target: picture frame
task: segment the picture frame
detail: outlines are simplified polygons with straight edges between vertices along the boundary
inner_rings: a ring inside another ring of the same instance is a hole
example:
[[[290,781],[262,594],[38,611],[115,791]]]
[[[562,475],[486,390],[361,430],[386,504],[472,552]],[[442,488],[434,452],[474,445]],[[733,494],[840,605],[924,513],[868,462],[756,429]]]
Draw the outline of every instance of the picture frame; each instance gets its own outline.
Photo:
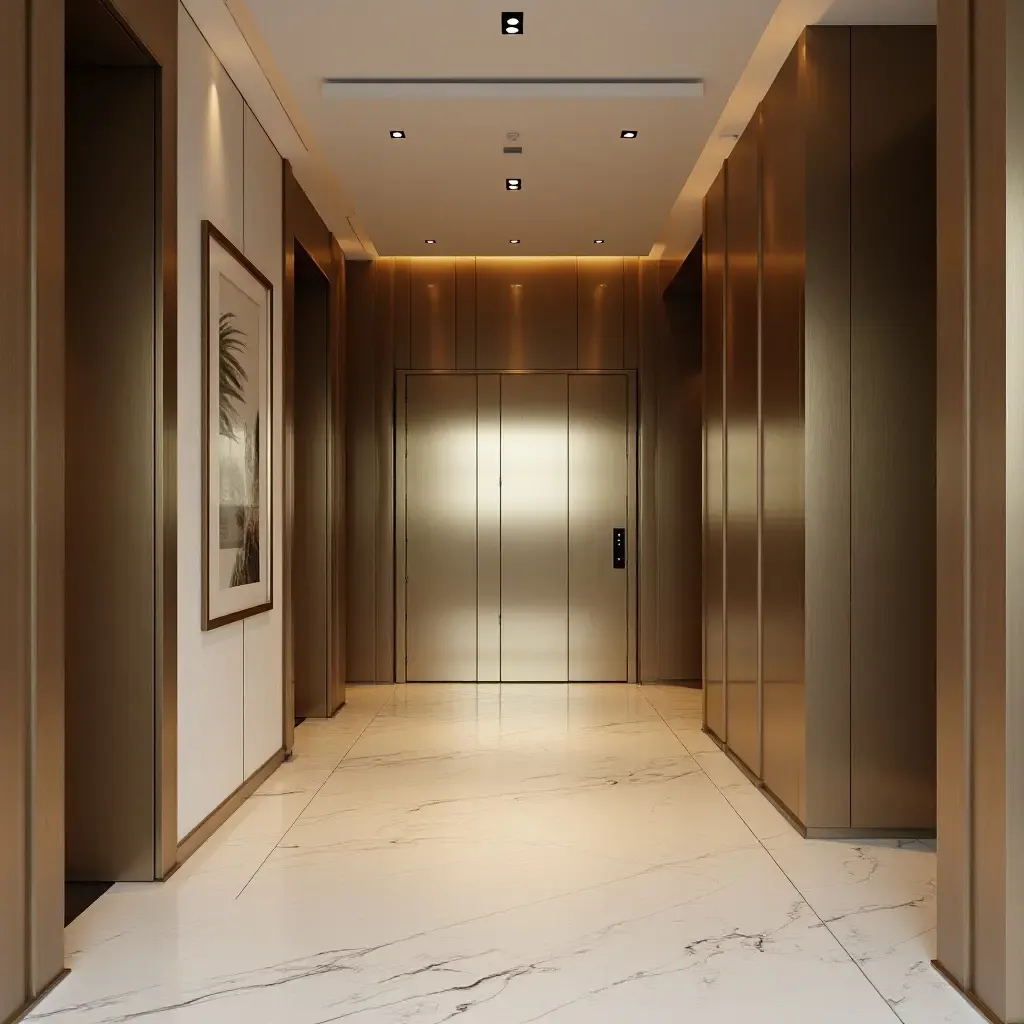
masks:
[[[266,276],[209,220],[202,221],[202,359],[203,363],[202,492],[202,630],[208,631],[273,608],[273,499],[272,448],[273,286]]]

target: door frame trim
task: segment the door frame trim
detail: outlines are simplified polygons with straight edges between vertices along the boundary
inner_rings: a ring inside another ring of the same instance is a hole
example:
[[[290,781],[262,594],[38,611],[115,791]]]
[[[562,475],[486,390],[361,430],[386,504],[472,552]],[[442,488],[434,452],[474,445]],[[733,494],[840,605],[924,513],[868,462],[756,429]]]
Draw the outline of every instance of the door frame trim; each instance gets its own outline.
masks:
[[[639,532],[639,416],[638,371],[631,369],[546,369],[542,370],[416,369],[399,369],[395,371],[394,436],[394,507],[395,537],[393,550],[394,562],[395,598],[393,635],[395,676],[396,683],[406,683],[406,636],[407,614],[406,587],[406,491],[405,456],[407,379],[414,376],[479,376],[544,375],[573,376],[623,376],[627,378],[628,405],[627,414],[627,498],[628,506],[627,539],[628,544],[627,577],[628,624],[627,631],[627,683],[639,683]]]

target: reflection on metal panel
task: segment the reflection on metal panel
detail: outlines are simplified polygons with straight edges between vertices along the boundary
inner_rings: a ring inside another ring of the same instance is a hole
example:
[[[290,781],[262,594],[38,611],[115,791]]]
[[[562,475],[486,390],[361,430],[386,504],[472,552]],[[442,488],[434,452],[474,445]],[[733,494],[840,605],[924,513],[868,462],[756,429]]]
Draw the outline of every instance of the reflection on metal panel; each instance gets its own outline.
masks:
[[[726,172],[724,168],[705,199],[705,264],[703,314],[704,318],[705,438],[705,492],[704,561],[705,627],[704,650],[705,726],[722,739],[726,736],[725,704],[724,543],[725,482],[724,419],[725,408],[724,345],[725,258],[726,254],[725,193]]]
[[[577,367],[577,276],[575,259],[482,259],[477,259],[477,367],[482,370],[569,370]]]
[[[476,379],[471,376],[437,375],[412,375],[407,378],[406,428],[407,432],[406,480],[407,676],[408,681],[474,681],[477,677],[477,408]]]
[[[758,541],[759,495],[759,264],[760,226],[759,118],[754,118],[729,157],[727,185],[727,222],[728,244],[726,279],[726,366],[728,403],[726,413],[726,529],[727,545],[726,616],[727,730],[730,748],[756,775],[760,775],[759,640],[758,603],[760,553]]]
[[[501,629],[500,624],[501,602],[501,494],[500,485],[501,463],[501,424],[500,420],[501,378],[497,375],[481,375],[476,379],[478,398],[477,431],[477,526],[478,573],[477,588],[478,615],[477,632],[478,637],[477,680],[485,682],[496,682],[501,680]]]
[[[502,504],[501,513],[501,583],[502,605],[501,676],[503,681],[566,681],[568,677],[568,463],[567,376],[559,374],[543,375],[508,375],[502,377],[501,444]]]
[[[579,369],[621,369],[624,365],[624,329],[623,260],[619,258],[581,258],[578,262],[578,364]]]
[[[623,352],[623,368],[634,370],[639,369],[639,334],[641,317],[640,308],[640,259],[627,257],[623,259],[623,319],[624,323]]]
[[[627,677],[627,553],[625,549],[627,530],[627,377],[614,375],[572,375],[568,380],[569,422],[569,680],[576,681],[625,681]],[[621,553],[613,552],[613,532],[621,530]]]
[[[804,591],[803,370],[802,359],[804,246],[803,137],[801,119],[793,115],[799,104],[799,47],[788,59],[763,103],[762,169],[763,191],[762,379],[763,467],[762,583],[763,777],[766,784],[797,815],[802,811],[804,760]]]
[[[456,369],[457,331],[456,274],[454,259],[415,259],[411,265],[411,368],[416,369]]]
[[[456,365],[458,370],[470,370],[476,368],[477,363],[476,286],[476,260],[472,257],[457,257],[455,261],[456,271],[456,326],[457,342]]]

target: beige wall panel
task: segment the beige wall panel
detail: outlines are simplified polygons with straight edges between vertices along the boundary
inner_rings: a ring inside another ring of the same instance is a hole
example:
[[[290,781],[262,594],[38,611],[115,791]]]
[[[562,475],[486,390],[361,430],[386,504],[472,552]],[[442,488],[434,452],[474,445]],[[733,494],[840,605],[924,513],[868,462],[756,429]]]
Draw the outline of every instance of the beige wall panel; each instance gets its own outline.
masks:
[[[568,680],[568,411],[567,376],[559,374],[502,376],[501,383],[501,570],[502,624],[501,681],[556,682]]]
[[[456,269],[456,345],[457,349],[456,362],[457,370],[476,369],[477,337],[476,312],[477,305],[476,290],[476,260],[472,257],[457,257],[455,261]]]
[[[66,495],[68,514],[66,524],[66,845],[68,878],[83,881],[148,881],[154,878],[155,564],[155,433],[154,429],[156,229],[157,170],[153,116],[158,78],[150,68],[69,69],[67,159],[74,172],[67,179],[67,206]]]
[[[477,367],[482,370],[499,369],[569,370],[577,367],[577,290],[576,261],[572,259],[494,259],[477,259]]]
[[[377,528],[377,431],[375,387],[375,320],[377,305],[377,274],[386,272],[377,263],[349,261],[346,265],[348,305],[347,314],[347,465],[347,589],[346,593],[347,677],[350,682],[374,682],[376,677],[376,560]]]
[[[410,279],[411,359],[410,365],[414,369],[453,370],[457,368],[457,321],[456,268],[454,259],[411,259]]]
[[[968,789],[965,723],[965,638],[963,616],[967,585],[967,532],[969,520],[969,478],[966,472],[969,447],[967,391],[970,365],[964,327],[970,287],[968,265],[969,214],[965,198],[969,193],[968,106],[964,99],[969,87],[969,0],[939,0],[938,43],[938,182],[937,507],[937,612],[936,624],[938,813],[937,827],[943,860],[937,883],[939,961],[961,985],[969,983],[968,918],[969,840],[966,832]]]
[[[793,52],[763,102],[762,173],[763,177],[762,394],[763,523],[762,530],[762,587],[763,777],[767,786],[796,814],[802,812],[804,791],[804,423],[802,350],[805,219],[802,124],[793,114],[799,95],[799,57]],[[716,451],[709,442],[708,471],[710,489]],[[716,608],[721,606],[709,573],[706,586]],[[710,359],[704,366],[710,384],[713,371]],[[709,629],[709,678],[711,674],[712,636]]]
[[[623,309],[624,313],[623,364],[625,369],[635,370],[639,368],[640,284],[640,259],[633,257],[627,257],[622,259],[623,267]]]
[[[569,680],[574,681],[627,681],[628,561],[631,556],[628,541],[628,481],[627,477],[628,379],[625,375],[571,375],[568,380],[568,416],[569,644]],[[619,568],[613,562],[613,530],[622,529],[625,559]]]
[[[482,682],[499,682],[501,677],[501,378],[497,375],[481,375],[476,378],[478,399],[477,424],[477,477],[478,639],[477,679]]]
[[[476,681],[477,677],[477,381],[472,375],[412,375],[406,377],[406,509],[406,678],[412,682]]]
[[[623,262],[622,258],[580,258],[578,264],[578,368],[583,369],[622,369],[624,365],[624,283]]]
[[[852,824],[857,827],[929,829],[935,825],[935,183],[935,32],[933,28],[856,28],[852,33],[852,332],[851,607],[853,643],[851,647]]]
[[[730,749],[758,776],[761,769],[759,650],[759,496],[760,448],[759,440],[760,214],[759,118],[753,119],[729,157],[726,190],[728,251],[726,261],[726,390],[728,401],[725,418],[726,474],[726,618],[727,732]]]
[[[27,176],[27,13],[25,0],[0,5],[0,132],[6,143],[0,150],[0,206],[4,228],[0,235],[0,360],[5,370],[0,376],[0,473],[4,483],[4,498],[0,506],[0,689],[5,696],[0,709],[0,812],[5,840],[0,846],[0,1020],[14,1015],[26,1001],[27,951],[26,887],[27,763],[30,646],[29,625],[30,488],[29,459],[30,388],[28,223],[29,191]]]
[[[726,220],[725,197],[726,171],[724,167],[705,199],[704,224],[703,364],[704,392],[704,527],[703,531],[704,569],[704,720],[706,727],[721,739],[726,738],[725,695],[725,521],[725,452],[724,441],[725,379],[724,375]]]

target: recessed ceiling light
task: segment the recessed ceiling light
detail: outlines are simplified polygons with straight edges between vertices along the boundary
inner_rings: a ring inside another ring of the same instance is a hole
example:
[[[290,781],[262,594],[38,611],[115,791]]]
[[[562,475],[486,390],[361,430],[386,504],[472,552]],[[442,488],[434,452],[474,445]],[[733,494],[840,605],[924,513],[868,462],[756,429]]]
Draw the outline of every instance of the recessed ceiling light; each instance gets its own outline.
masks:
[[[402,130],[392,130],[390,133],[390,137],[393,139],[402,139],[406,138],[406,133]]]
[[[602,245],[606,243],[604,239],[594,239],[594,244],[598,245]]]
[[[502,12],[502,34],[518,35],[522,33],[523,29],[523,12]]]
[[[506,178],[506,188],[509,190],[520,190],[522,186],[522,181],[518,178]]]
[[[624,139],[635,139],[639,133],[636,130],[622,130],[620,137]]]
[[[510,244],[515,245],[521,244],[521,240],[517,238],[512,238],[514,239],[510,239]]]
[[[425,244],[429,245],[433,245],[437,244],[435,239],[425,239]]]

